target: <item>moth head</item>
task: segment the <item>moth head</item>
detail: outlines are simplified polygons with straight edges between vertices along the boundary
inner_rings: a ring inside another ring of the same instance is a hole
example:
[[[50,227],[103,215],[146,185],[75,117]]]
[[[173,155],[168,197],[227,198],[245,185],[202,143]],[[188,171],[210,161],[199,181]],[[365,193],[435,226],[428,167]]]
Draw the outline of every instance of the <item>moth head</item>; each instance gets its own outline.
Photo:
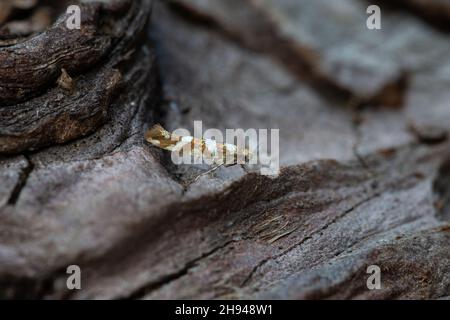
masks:
[[[146,132],[145,137],[146,141],[153,144],[159,145],[161,141],[170,139],[171,138],[171,134],[167,131],[160,125],[156,124]]]

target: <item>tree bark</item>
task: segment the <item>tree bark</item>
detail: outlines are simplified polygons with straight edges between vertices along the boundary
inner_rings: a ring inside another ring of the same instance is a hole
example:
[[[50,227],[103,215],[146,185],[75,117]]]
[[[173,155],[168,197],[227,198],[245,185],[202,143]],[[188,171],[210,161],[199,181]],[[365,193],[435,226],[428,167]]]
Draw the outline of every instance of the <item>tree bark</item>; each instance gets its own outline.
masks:
[[[398,8],[382,5],[383,31],[368,31],[365,24],[367,3],[361,0],[319,1],[260,0],[83,1],[81,30],[66,29],[65,1],[30,1],[27,7],[18,7],[14,0],[1,3],[0,27],[0,298],[113,299],[210,299],[214,298],[261,299],[337,299],[401,298],[442,299],[450,297],[450,159],[448,133],[450,126],[449,87],[450,83],[449,36],[434,20],[450,21],[443,1],[399,1]],[[234,166],[191,181],[207,168],[172,164],[169,154],[148,145],[143,139],[146,128],[158,122],[168,129],[192,128],[194,120],[202,120],[204,128],[280,128],[281,174],[273,179]],[[67,266],[78,265],[82,271],[82,291],[67,290]],[[368,266],[381,267],[382,290],[368,290]],[[31,22],[44,10],[47,15]]]

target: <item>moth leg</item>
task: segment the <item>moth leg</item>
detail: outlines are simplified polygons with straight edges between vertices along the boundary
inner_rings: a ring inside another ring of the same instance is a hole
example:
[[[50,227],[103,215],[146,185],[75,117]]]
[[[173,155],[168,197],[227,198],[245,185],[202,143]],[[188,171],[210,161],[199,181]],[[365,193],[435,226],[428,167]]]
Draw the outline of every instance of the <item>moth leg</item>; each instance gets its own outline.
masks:
[[[247,165],[245,164],[240,164],[241,167],[246,174],[252,173],[251,172],[251,171]]]
[[[191,183],[191,184],[197,182],[201,177],[206,176],[212,173],[213,173],[223,166],[224,166],[224,164],[220,164],[215,166],[209,170],[203,173],[198,175]]]

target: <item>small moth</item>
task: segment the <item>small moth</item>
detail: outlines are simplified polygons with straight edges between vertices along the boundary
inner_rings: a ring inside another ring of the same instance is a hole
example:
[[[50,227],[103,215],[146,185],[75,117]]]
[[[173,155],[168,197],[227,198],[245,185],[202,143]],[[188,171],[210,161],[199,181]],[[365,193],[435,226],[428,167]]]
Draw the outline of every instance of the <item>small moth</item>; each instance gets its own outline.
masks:
[[[165,150],[182,154],[187,151],[189,155],[195,158],[200,158],[207,159],[209,163],[215,164],[215,167],[204,174],[208,174],[216,170],[222,166],[233,166],[238,164],[242,161],[248,163],[253,156],[252,152],[250,150],[243,148],[239,148],[235,145],[231,144],[220,144],[213,140],[195,138],[191,136],[179,136],[172,134],[163,128],[161,125],[157,124],[147,131],[145,137],[146,141],[157,147]]]

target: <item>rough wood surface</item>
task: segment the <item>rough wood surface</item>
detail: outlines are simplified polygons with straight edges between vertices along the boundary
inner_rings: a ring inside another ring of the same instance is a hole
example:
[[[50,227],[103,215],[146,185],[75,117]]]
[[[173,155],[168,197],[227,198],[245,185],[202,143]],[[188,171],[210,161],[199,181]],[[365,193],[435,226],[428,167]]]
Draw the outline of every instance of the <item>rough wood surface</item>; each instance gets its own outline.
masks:
[[[90,133],[104,123],[111,113],[109,109],[114,95],[119,89],[121,74],[117,67],[121,61],[127,59],[125,55],[133,49],[130,45],[134,44],[145,26],[151,8],[148,4],[144,5],[137,1],[117,1],[110,4],[96,2],[80,4],[82,12],[81,30],[69,30],[66,26],[68,14],[62,15],[53,25],[43,32],[32,36],[12,46],[0,47],[0,153],[18,153],[58,143],[62,143]],[[68,90],[57,81],[64,71],[67,78],[73,76],[73,90]]]
[[[450,297],[450,144],[447,138],[450,125],[450,86],[449,34],[438,25],[429,23],[429,14],[446,1],[399,1],[398,7],[383,7],[383,31],[368,31],[365,26],[367,2],[360,0],[313,1],[293,0],[223,0],[122,1],[83,4],[89,8],[82,34],[60,30],[64,16],[57,18],[61,10],[53,1],[31,2],[29,8],[16,8],[13,1],[5,2],[0,26],[16,22],[17,10],[26,12],[28,22],[42,5],[53,11],[51,26],[25,34],[11,34],[0,27],[0,272],[0,298],[121,298],[125,299],[206,298],[421,298],[444,299]],[[191,128],[194,120],[202,120],[205,128],[279,128],[282,171],[278,178],[269,178],[237,168],[224,168],[191,184],[187,183],[204,168],[172,165],[167,154],[144,143],[144,130],[158,121],[168,129]],[[69,291],[66,287],[66,267],[74,263],[82,268],[82,291]],[[382,290],[367,290],[367,266],[377,264],[382,269]],[[57,83],[60,75],[70,76],[75,84],[74,92]],[[68,48],[85,48],[78,53],[66,53]],[[35,66],[45,66],[45,72],[34,73]],[[450,19],[440,10],[440,18],[449,23]],[[143,30],[151,11],[151,24]]]

